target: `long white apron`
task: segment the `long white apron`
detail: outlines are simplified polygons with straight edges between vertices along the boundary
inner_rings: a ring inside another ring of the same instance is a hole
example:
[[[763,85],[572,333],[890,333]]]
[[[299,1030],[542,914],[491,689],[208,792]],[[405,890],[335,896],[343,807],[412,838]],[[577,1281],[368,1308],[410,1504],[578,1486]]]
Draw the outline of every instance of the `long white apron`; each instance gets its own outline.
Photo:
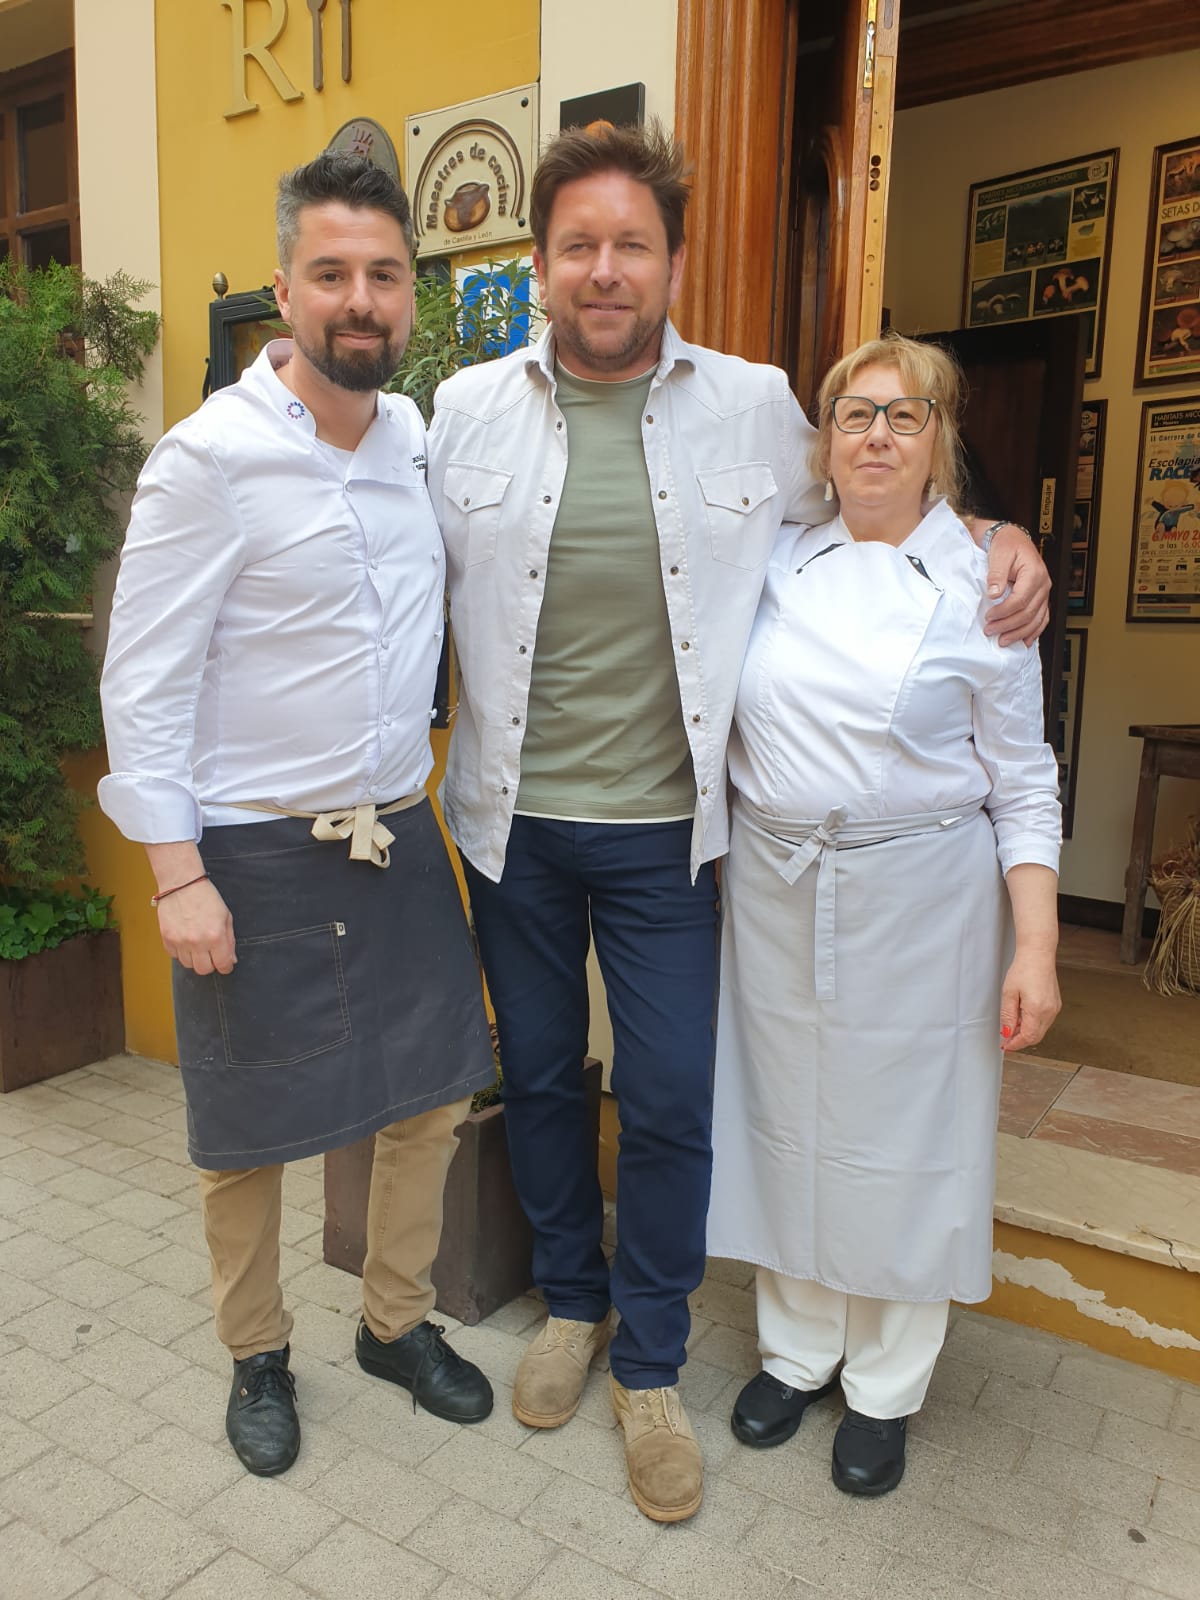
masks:
[[[837,814],[788,824],[735,800],[730,851],[722,879],[723,921],[714,1118],[714,1169],[707,1249],[855,1294],[909,1301],[980,1300],[991,1292],[991,1230],[1000,1079],[999,993],[1009,920],[992,823],[980,810],[842,825]],[[894,592],[869,596],[891,623],[889,646],[871,654],[880,704],[895,706],[937,596],[903,580]],[[847,629],[864,621],[831,604],[803,618],[819,653],[823,629],[844,653]],[[846,605],[863,609],[861,593]]]

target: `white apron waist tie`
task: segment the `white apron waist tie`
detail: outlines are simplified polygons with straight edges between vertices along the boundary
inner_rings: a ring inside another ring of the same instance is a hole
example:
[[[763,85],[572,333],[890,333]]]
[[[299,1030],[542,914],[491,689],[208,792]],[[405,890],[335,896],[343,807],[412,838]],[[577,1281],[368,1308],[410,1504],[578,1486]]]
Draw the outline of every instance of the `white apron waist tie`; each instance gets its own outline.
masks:
[[[312,835],[319,842],[350,839],[350,859],[367,861],[384,870],[390,866],[389,848],[395,837],[377,818],[412,808],[427,798],[425,790],[420,791],[381,807],[365,804],[318,813],[290,808],[267,802],[223,802],[237,808],[283,816],[313,820]]]
[[[784,844],[798,846],[775,869],[790,886],[816,861],[817,865],[814,940],[814,977],[817,996],[824,1000],[836,999],[835,968],[836,890],[835,856],[838,850],[859,848],[910,836],[943,832],[971,820],[982,808],[982,801],[944,811],[847,822],[846,807],[833,807],[822,821],[782,818],[767,814],[738,794],[733,805],[750,826]]]

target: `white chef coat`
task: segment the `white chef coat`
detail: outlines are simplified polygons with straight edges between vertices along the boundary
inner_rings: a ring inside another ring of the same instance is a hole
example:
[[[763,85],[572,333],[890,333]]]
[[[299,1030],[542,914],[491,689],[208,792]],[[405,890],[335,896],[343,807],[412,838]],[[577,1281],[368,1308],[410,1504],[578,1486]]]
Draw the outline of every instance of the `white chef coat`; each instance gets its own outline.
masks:
[[[784,529],[773,557],[740,679],[729,771],[737,791],[761,810],[782,817],[823,819],[832,805],[844,806],[850,821],[936,812],[983,802],[995,826],[1002,870],[1021,860],[1057,869],[1061,834],[1056,761],[1044,741],[1040,653],[1020,645],[1003,648],[985,633],[987,559],[944,500],[937,502],[899,549],[877,541],[854,542],[840,517],[819,529]],[[902,595],[936,600],[927,619],[921,607],[891,610],[884,585],[895,577]],[[814,650],[814,619],[833,604],[846,622],[820,628],[826,644]]]
[[[814,434],[781,371],[685,343],[668,323],[642,421],[642,440],[659,545],[659,562],[686,731],[698,790],[691,849],[692,872],[727,849],[726,748],[738,675],[772,547],[783,519],[819,521],[823,503],[807,461]],[[567,429],[556,399],[553,328],[533,348],[458,372],[438,389],[430,435],[430,490],[446,543],[452,620],[461,675],[459,703],[443,795],[447,823],[459,847],[486,876],[499,880],[520,780],[520,758],[549,547],[567,470]]]
[[[990,1292],[991,1218],[1000,1077],[999,991],[1010,925],[1000,872],[1017,862],[1058,863],[1057,764],[1042,738],[1038,652],[999,646],[983,634],[987,562],[947,506],[938,504],[901,547],[852,540],[842,524],[784,534],[769,573],[739,689],[730,767],[740,790],[725,873],[709,1249],[844,1292],[907,1301],[980,1300]]]
[[[391,801],[420,791],[431,769],[429,726],[443,626],[444,552],[425,483],[425,432],[419,412],[407,397],[379,396],[374,419],[353,454],[321,448],[312,415],[275,374],[290,356],[290,340],[272,342],[236,384],[219,391],[157,444],[139,479],[114,602],[102,692],[111,773],[99,784],[100,805],[128,837],[148,843],[199,839],[204,826],[261,820],[234,802],[263,802],[312,811]]]

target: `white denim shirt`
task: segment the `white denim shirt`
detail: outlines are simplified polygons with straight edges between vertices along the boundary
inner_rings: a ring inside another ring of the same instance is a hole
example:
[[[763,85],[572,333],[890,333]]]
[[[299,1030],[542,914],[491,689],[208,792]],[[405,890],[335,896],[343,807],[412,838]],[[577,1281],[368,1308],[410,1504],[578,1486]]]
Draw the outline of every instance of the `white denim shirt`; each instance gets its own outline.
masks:
[[[815,523],[828,517],[807,461],[814,434],[781,371],[687,344],[668,323],[641,427],[657,529],[661,570],[683,712],[698,790],[690,857],[693,871],[727,850],[726,749],[741,664],[776,535],[783,519]],[[566,423],[556,401],[553,333],[549,328],[537,345],[494,362],[463,369],[439,387],[429,439],[429,489],[445,539],[452,622],[460,670],[459,701],[443,794],[445,817],[457,845],[484,875],[500,879],[518,787],[532,665],[549,548],[567,467]]]
[[[270,820],[232,804],[262,801],[312,811],[393,801],[421,790],[432,767],[429,728],[443,624],[444,554],[425,484],[425,433],[417,408],[405,397],[379,396],[375,417],[353,454],[320,447],[311,413],[279,379],[274,368],[289,359],[289,340],[268,345],[238,383],[221,390],[159,441],[141,475],[120,567],[101,693],[111,772],[99,785],[100,805],[128,838],[151,844],[199,839],[204,826]]]

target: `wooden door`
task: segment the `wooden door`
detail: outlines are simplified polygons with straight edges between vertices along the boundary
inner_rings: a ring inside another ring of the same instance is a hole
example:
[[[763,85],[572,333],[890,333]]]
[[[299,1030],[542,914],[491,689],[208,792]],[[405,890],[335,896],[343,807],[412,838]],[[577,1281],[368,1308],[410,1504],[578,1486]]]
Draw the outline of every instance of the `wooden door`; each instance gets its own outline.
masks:
[[[969,482],[964,510],[992,518],[1006,517],[1031,530],[1052,577],[1051,621],[1040,643],[1047,728],[1057,726],[1070,571],[1072,515],[1075,497],[1086,337],[1085,316],[1072,316],[932,334],[924,337],[954,351],[964,372],[968,388],[961,432]]]
[[[806,405],[830,360],[879,330],[899,0],[679,0],[676,129],[695,167],[688,227],[689,261],[676,317],[686,337],[753,360],[785,366]]]

